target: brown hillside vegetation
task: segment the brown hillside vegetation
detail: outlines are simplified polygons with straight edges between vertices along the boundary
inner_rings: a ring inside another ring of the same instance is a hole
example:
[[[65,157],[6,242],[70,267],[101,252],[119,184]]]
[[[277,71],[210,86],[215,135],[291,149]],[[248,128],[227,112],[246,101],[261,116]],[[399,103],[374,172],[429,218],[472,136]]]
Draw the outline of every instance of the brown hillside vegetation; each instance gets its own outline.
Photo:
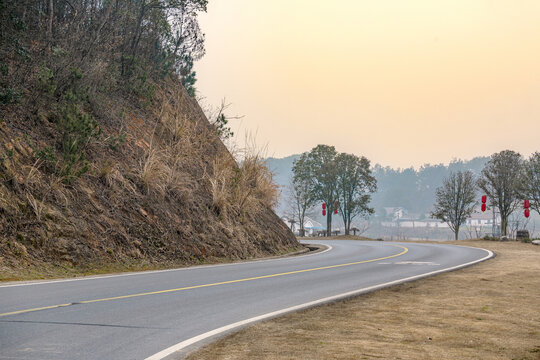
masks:
[[[83,46],[92,33],[78,17],[92,13],[83,9],[62,8],[53,20],[54,47],[37,30],[31,34],[32,14],[21,1],[0,3],[3,32],[0,51],[0,216],[0,280],[53,276],[84,272],[164,267],[228,259],[243,259],[287,252],[301,247],[293,235],[270,208],[279,193],[260,155],[253,153],[243,154],[239,166],[222,143],[214,126],[209,123],[195,99],[188,94],[174,73],[158,75],[158,64],[148,64],[142,49],[137,51],[141,65],[132,60],[133,68],[123,76],[119,74],[120,65],[124,71],[126,57],[119,55],[123,48],[114,48],[126,34],[117,34],[119,16],[135,9],[92,8],[102,16],[108,16],[99,29],[93,52],[80,57]],[[152,29],[142,29],[139,49],[159,36],[152,33]],[[147,12],[156,18],[162,9],[153,9]]]

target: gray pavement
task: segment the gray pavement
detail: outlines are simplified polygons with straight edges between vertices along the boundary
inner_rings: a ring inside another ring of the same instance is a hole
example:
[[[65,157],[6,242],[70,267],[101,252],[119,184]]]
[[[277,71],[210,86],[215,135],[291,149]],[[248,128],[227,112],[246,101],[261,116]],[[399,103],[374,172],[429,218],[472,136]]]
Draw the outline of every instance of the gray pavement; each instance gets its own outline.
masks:
[[[316,241],[331,246],[331,250],[320,253],[294,257],[242,263],[88,278],[64,281],[0,285],[0,359],[145,359],[174,345],[221,327],[244,320],[334,296],[345,296],[351,292],[439,271],[470,263],[490,257],[486,250],[439,244],[424,244],[338,240]],[[202,344],[194,339],[193,344],[170,356],[175,358]],[[220,334],[209,334],[204,341],[209,341]],[[163,353],[153,358],[160,358],[168,354]]]

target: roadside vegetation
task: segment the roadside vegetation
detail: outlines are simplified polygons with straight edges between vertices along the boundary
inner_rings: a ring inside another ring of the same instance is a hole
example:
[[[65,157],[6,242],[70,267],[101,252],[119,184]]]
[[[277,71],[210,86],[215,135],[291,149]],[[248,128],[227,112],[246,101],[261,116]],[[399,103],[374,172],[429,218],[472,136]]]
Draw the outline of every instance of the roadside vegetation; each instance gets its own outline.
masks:
[[[538,284],[538,274],[540,270],[540,247],[517,242],[492,242],[478,240],[447,243],[486,248],[498,253],[496,258],[458,271],[447,273],[378,291],[347,300],[299,312],[252,326],[218,341],[192,354],[189,360],[208,359],[450,359],[514,359],[531,360],[540,359],[540,315],[535,305],[540,295]]]
[[[514,221],[514,234],[521,227],[526,227],[530,213],[529,207],[540,214],[540,153],[536,152],[526,160],[518,153],[510,150],[505,150],[498,153],[493,154],[482,170],[478,178],[470,171],[452,173],[443,180],[443,185],[436,189],[436,201],[431,216],[447,223],[455,235],[455,239],[458,240],[460,228],[470,216],[479,202],[477,198],[477,193],[483,193],[482,211],[492,210],[500,217],[499,234],[505,237],[509,234],[510,226],[509,222],[511,215],[518,211],[523,213],[523,221]],[[498,237],[497,234],[491,234],[492,237]]]
[[[224,107],[208,120],[196,100],[194,63],[204,55],[204,35],[198,25],[198,14],[206,10],[207,0],[75,1],[48,0],[32,1],[0,0],[0,276],[1,280],[126,270],[195,264],[223,259],[242,259],[293,251],[301,246],[272,210],[278,195],[273,179],[257,151],[246,151],[236,159],[220,141],[232,137]]]

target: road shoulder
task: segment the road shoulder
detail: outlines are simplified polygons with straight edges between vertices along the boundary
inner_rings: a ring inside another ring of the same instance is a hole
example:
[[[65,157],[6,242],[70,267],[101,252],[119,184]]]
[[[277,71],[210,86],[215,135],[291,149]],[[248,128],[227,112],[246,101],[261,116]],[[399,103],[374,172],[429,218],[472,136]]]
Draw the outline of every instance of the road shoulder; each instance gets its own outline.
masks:
[[[499,359],[503,358],[540,359],[540,335],[537,325],[540,321],[540,316],[532,304],[540,297],[540,289],[537,285],[540,266],[540,248],[528,244],[479,241],[460,241],[453,244],[485,248],[495,252],[499,255],[494,260],[455,272],[447,273],[413,282],[395,286],[351,299],[291,314],[257,324],[220,340],[192,354],[188,359],[254,359],[261,358],[284,359],[296,358],[305,359],[322,359],[333,358],[346,359],[399,358],[403,359],[440,358],[446,359],[465,358]]]

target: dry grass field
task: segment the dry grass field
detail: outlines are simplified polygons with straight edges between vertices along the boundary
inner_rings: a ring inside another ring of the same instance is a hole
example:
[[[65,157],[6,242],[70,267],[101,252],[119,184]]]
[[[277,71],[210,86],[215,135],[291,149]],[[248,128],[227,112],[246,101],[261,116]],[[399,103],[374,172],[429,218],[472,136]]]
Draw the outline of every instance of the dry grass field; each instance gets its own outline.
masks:
[[[540,247],[528,243],[478,241],[451,242],[456,244],[486,248],[498,253],[496,258],[468,268],[385,289],[351,299],[307,310],[257,324],[222,339],[190,355],[189,360],[210,359],[484,359],[510,359],[529,360],[540,359]]]

